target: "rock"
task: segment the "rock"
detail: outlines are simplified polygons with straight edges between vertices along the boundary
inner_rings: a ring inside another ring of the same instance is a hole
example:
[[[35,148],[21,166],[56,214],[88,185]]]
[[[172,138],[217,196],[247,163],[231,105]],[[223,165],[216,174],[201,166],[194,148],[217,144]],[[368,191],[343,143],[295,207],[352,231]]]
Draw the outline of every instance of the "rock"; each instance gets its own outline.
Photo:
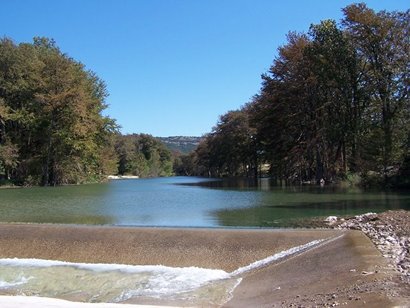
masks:
[[[409,279],[410,275],[410,211],[391,211],[380,214],[372,213],[368,213],[347,218],[343,220],[331,215],[325,220],[336,229],[345,230],[347,229],[360,230],[366,234],[373,242],[377,248],[385,258],[389,259],[389,267],[395,267],[398,272],[401,273],[403,279]],[[363,271],[361,275],[367,275],[375,273]],[[337,220],[341,223],[336,224]],[[349,271],[354,272],[354,270]]]
[[[338,219],[336,216],[329,216],[323,221],[327,222],[328,225],[332,225],[336,223]]]
[[[396,242],[396,239],[395,238],[391,236],[387,236],[386,239],[388,241],[392,243]]]

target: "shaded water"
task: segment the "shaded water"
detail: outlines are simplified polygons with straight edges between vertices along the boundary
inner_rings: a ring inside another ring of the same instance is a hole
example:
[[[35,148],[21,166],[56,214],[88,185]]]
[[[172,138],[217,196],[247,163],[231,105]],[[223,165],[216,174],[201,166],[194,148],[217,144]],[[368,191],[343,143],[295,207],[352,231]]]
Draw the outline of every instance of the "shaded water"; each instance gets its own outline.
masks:
[[[0,189],[0,222],[23,222],[143,226],[214,227],[288,227],[294,225],[295,220],[318,216],[341,215],[350,215],[368,212],[379,212],[391,209],[410,209],[410,192],[364,192],[360,190],[305,186],[295,187],[275,187],[266,179],[261,180],[256,186],[250,181],[220,181],[194,177],[172,177],[168,178],[143,179],[112,181],[108,183],[76,186],[52,187],[38,187],[19,189]]]

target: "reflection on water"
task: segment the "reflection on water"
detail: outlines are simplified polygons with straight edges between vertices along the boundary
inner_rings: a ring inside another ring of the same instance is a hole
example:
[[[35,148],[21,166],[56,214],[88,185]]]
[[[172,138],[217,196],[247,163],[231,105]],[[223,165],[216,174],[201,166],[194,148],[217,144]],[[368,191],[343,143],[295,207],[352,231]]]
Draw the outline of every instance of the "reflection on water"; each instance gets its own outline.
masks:
[[[410,209],[410,192],[400,192],[361,191],[357,189],[342,189],[335,187],[299,186],[293,187],[277,187],[268,179],[261,179],[256,182],[248,179],[232,180],[215,180],[193,177],[162,178],[112,181],[104,184],[58,187],[11,189],[0,189],[0,220],[4,222],[26,222],[148,226],[209,227],[229,226],[260,227],[283,227],[292,226],[295,219],[320,216],[360,214],[366,212],[379,212],[390,209]]]
[[[410,210],[410,192],[399,192],[365,191],[358,188],[345,188],[334,186],[279,186],[270,179],[260,179],[256,181],[245,179],[229,179],[225,181],[204,182],[197,185],[210,188],[231,191],[245,191],[249,190],[258,191],[260,198],[256,206],[232,209],[223,209],[215,212],[216,217],[218,217],[220,225],[227,226],[270,227],[286,227],[303,226],[308,218],[336,215],[341,216],[355,215],[370,212],[380,212],[388,210],[401,209]]]
[[[104,209],[108,206],[106,198],[110,190],[109,184],[91,184],[89,185],[68,186],[56,187],[36,187],[16,189],[0,189],[0,219],[4,222],[56,223],[83,224],[113,224],[112,217],[107,216]]]

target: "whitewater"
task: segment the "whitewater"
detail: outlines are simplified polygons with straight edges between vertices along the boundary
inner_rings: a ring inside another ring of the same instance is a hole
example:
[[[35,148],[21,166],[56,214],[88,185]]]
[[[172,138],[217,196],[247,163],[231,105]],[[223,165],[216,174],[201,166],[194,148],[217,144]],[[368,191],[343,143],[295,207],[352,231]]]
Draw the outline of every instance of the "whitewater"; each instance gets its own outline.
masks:
[[[319,246],[333,238],[316,240],[280,252],[246,266],[241,267],[230,273],[219,269],[208,269],[196,267],[171,267],[160,265],[132,265],[110,264],[75,263],[60,261],[33,259],[0,259],[0,295],[17,296],[31,296],[64,299],[75,302],[96,303],[123,303],[136,298],[150,298],[174,301],[181,300],[193,305],[209,304],[214,305],[221,305],[229,301],[235,288],[240,284],[243,276],[247,273],[256,269],[298,254]]]

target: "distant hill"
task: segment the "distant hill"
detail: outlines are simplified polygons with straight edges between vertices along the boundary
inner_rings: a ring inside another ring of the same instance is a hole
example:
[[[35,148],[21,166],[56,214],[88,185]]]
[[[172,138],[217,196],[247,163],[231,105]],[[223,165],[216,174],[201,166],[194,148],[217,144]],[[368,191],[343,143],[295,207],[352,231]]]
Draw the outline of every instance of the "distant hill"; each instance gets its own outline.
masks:
[[[191,152],[196,149],[196,148],[202,139],[202,137],[186,136],[172,136],[168,137],[157,137],[158,141],[159,140],[167,146],[170,150],[175,152],[179,152],[182,154],[187,154]]]

